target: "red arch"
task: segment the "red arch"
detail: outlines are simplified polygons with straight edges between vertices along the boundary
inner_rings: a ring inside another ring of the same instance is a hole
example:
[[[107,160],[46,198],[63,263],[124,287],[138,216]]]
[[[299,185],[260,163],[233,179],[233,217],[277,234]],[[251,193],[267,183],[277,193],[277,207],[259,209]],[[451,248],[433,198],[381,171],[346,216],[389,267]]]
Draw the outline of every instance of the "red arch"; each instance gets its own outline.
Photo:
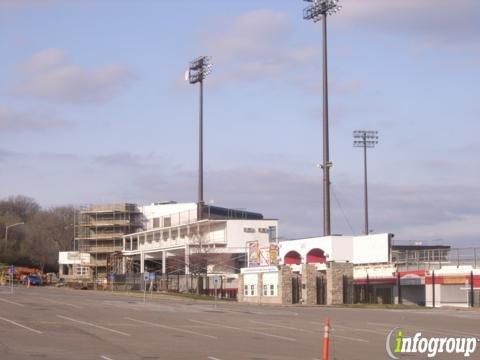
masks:
[[[284,264],[288,265],[291,264],[301,264],[301,255],[297,252],[292,250],[287,253],[284,258]]]
[[[307,253],[307,263],[325,263],[326,261],[326,257],[323,250],[316,248],[312,249]]]

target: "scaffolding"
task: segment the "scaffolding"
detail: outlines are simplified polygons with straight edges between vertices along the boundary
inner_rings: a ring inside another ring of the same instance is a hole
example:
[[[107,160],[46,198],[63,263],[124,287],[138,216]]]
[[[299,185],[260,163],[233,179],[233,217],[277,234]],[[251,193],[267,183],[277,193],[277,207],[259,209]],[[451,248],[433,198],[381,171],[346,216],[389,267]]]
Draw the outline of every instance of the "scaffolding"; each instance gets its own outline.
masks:
[[[143,228],[144,222],[142,215],[135,204],[126,204],[95,204],[79,209],[75,218],[75,242],[77,250],[82,253],[89,253],[91,259],[90,266],[91,270],[90,273],[93,278],[97,279],[106,276],[109,271],[107,261],[111,255],[122,250],[122,236],[126,234],[137,232]]]

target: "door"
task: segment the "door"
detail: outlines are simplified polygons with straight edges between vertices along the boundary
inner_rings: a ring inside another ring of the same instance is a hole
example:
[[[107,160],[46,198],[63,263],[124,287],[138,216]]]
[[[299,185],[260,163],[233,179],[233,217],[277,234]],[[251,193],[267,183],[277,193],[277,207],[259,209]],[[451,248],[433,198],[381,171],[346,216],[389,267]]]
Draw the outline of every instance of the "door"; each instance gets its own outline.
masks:
[[[299,275],[297,274],[293,274],[292,277],[292,304],[295,304],[300,302],[301,286],[301,279]]]
[[[320,276],[316,278],[316,293],[317,299],[316,303],[321,305],[325,305],[326,303],[326,278],[322,276]]]

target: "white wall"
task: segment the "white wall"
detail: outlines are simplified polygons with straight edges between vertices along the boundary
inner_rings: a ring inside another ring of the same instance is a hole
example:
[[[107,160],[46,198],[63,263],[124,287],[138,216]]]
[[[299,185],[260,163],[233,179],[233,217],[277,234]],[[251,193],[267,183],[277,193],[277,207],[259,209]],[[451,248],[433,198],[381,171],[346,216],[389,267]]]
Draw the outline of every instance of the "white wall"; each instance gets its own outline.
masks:
[[[379,263],[384,263],[389,262],[389,248],[390,250],[389,241],[389,236],[388,232],[383,234],[368,235],[362,236],[357,236],[353,237],[353,262],[356,264]]]
[[[265,247],[269,246],[269,233],[262,233],[257,230],[260,228],[267,228],[274,225],[277,229],[277,237],[278,235],[278,220],[259,220],[229,219],[227,222],[227,247],[245,248],[247,243],[253,241],[258,241],[260,247]],[[253,228],[256,232],[245,232],[244,228]]]
[[[282,241],[279,243],[281,263],[283,263],[284,256],[290,251],[296,251],[302,256],[302,263],[305,263],[308,252],[314,248],[318,248],[324,251],[327,256],[327,261],[349,261],[355,264],[380,263],[387,263],[389,260],[389,234],[380,234],[364,236],[331,236]]]
[[[262,293],[262,296],[278,296],[278,272],[268,272],[262,274],[262,278],[263,288],[261,289]]]
[[[325,254],[328,255],[327,260],[332,260],[332,254],[333,250],[332,245],[332,241],[331,237],[314,237],[316,238],[299,239],[295,240],[281,241],[279,244],[279,252],[281,260],[281,264],[283,264],[283,261],[286,254],[291,251],[295,251],[299,253],[302,258],[302,262],[305,263],[307,254],[311,249],[318,248],[324,251]]]
[[[259,292],[258,285],[258,275],[259,274],[256,273],[252,274],[245,274],[244,277],[244,289],[242,289],[244,296],[258,296],[258,290]]]
[[[353,241],[354,237],[350,236],[331,236],[332,249],[331,256],[328,260],[337,261],[352,261],[354,257]]]
[[[147,220],[146,229],[151,229],[153,226],[153,218],[159,218],[171,215],[173,215],[172,220],[172,225],[176,225],[180,220],[182,223],[186,223],[190,219],[192,222],[196,220],[197,212],[197,207],[196,203],[178,203],[170,204],[154,204],[139,206],[139,210],[143,213]],[[180,219],[177,219],[178,216]]]
[[[76,264],[86,265],[90,264],[90,254],[88,253],[81,253],[77,251],[68,251],[66,252],[59,252],[59,264],[69,265]]]
[[[269,233],[263,233],[258,231],[259,228],[267,228],[270,226],[277,226],[277,220],[239,220],[231,219],[229,220],[211,220],[208,222],[202,222],[202,238],[201,242],[203,245],[212,244],[216,244],[217,248],[212,250],[212,252],[234,253],[246,251],[247,242],[258,240],[261,248],[269,246]],[[134,236],[129,234],[123,238],[133,238],[138,237],[138,248],[135,252],[146,251],[160,251],[166,248],[182,246],[188,244],[197,245],[200,243],[196,235],[188,236],[186,232],[175,229],[171,231],[167,229],[152,230],[145,231]],[[253,233],[243,231],[246,227],[256,229]],[[175,238],[171,237],[172,232],[176,234]],[[152,238],[152,242],[147,240]],[[131,249],[125,249],[126,252]],[[186,229],[186,225],[182,228]],[[163,234],[167,234],[165,238]]]

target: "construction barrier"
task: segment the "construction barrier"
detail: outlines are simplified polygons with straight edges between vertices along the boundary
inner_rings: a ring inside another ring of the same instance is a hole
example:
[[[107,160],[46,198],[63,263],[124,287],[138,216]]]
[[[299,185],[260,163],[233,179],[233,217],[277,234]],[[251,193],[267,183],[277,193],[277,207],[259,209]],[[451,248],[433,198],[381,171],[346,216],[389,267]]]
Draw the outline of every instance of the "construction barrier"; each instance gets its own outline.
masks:
[[[330,321],[328,317],[325,321],[324,328],[323,350],[322,356],[322,360],[329,360],[329,337],[330,325]]]

